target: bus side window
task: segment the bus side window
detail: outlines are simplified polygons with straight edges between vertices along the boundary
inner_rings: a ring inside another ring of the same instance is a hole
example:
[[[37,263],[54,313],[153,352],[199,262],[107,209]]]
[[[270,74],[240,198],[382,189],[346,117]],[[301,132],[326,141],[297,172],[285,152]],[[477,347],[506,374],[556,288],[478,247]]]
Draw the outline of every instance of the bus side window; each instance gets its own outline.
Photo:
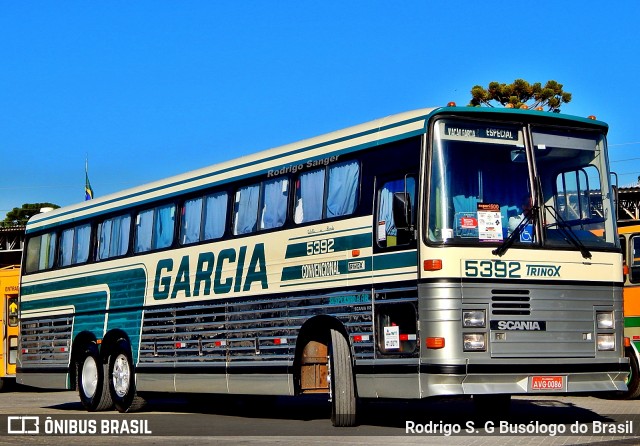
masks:
[[[627,259],[629,266],[629,281],[632,283],[640,283],[640,235],[635,235],[630,238],[631,256]]]
[[[260,229],[269,229],[283,226],[286,220],[287,214],[288,195],[289,187],[289,182],[287,178],[279,178],[262,183],[262,200],[260,210]]]
[[[26,256],[26,260],[25,264],[27,273],[35,272],[52,268],[54,263],[57,241],[57,237],[55,232],[40,235],[29,239],[27,243]]]
[[[294,223],[298,224],[354,214],[358,204],[360,191],[360,165],[358,161],[347,161],[300,174],[295,183]]]
[[[168,205],[160,206],[140,212],[137,216],[136,220],[135,241],[135,252],[142,252],[169,247],[173,242],[173,236],[175,220],[175,207],[172,203]]]
[[[385,182],[378,192],[377,242],[380,247],[389,247],[407,245],[413,240],[413,233],[415,226],[415,178],[408,176],[407,177]]]
[[[325,169],[318,169],[300,174],[296,184],[296,202],[294,216],[294,220],[296,224],[315,221],[322,219],[323,214],[323,210],[325,183]]]

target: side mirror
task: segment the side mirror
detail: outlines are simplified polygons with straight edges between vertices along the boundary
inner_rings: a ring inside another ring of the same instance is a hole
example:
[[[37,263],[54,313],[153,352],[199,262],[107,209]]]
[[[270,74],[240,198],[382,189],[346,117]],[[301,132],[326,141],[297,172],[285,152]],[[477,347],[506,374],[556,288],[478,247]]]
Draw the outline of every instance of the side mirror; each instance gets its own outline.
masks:
[[[414,229],[412,223],[413,222],[412,209],[410,195],[405,192],[395,192],[393,195],[393,214],[395,225],[397,230],[398,244],[405,244],[412,240]]]

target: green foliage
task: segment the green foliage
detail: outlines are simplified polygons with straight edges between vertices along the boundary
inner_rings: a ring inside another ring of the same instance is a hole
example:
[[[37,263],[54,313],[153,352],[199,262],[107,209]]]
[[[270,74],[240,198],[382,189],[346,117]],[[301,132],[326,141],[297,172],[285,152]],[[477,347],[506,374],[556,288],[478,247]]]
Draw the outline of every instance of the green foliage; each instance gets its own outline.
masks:
[[[488,88],[486,89],[479,85],[475,85],[471,90],[472,97],[469,106],[494,106],[492,102],[496,102],[506,107],[521,108],[532,108],[547,107],[547,111],[560,112],[560,106],[564,103],[569,103],[572,97],[571,93],[563,91],[563,85],[554,80],[549,80],[543,87],[541,83],[531,84],[525,80],[521,79],[516,79],[513,83],[509,84],[495,82],[490,82]]]
[[[14,226],[24,226],[32,216],[39,213],[40,209],[48,207],[51,208],[59,208],[60,206],[50,203],[24,203],[21,208],[14,207],[13,209],[6,214],[6,218],[1,222],[1,226],[5,227]]]

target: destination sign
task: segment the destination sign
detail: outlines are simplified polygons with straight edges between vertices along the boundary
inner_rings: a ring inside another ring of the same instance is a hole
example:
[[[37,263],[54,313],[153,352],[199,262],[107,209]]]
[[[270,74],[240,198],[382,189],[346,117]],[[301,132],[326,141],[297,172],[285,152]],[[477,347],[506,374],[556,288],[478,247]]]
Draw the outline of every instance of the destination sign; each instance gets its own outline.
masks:
[[[502,140],[517,141],[519,137],[519,132],[517,128],[500,127],[490,126],[475,125],[464,123],[445,123],[444,128],[445,137],[453,137],[476,138]]]

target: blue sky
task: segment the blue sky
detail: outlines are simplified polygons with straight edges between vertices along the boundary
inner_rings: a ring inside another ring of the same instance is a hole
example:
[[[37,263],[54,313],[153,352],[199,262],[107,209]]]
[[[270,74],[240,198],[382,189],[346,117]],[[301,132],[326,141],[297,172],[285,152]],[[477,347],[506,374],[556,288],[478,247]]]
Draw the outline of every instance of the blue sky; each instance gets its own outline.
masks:
[[[508,83],[519,77],[534,83],[557,79],[574,98],[562,111],[584,117],[593,114],[609,124],[610,159],[622,186],[635,184],[640,173],[640,113],[634,89],[640,84],[640,2],[633,0],[612,2],[578,1],[523,3],[508,1],[319,1],[141,1],[51,1],[3,2],[0,8],[0,219],[12,208],[26,203],[45,202],[67,205],[84,200],[85,160],[88,156],[91,185],[98,196],[391,114],[417,108],[444,105],[450,101],[467,105],[473,85],[496,81]]]

